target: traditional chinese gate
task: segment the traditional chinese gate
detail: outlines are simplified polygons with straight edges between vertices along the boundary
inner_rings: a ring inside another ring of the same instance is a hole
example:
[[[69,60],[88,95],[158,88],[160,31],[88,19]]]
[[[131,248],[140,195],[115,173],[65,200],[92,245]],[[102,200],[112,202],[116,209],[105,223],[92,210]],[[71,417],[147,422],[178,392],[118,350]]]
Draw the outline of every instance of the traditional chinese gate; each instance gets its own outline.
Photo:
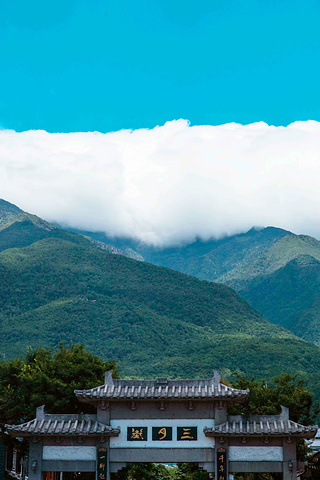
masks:
[[[46,414],[43,407],[38,408],[36,419],[25,424],[6,426],[8,433],[14,436],[28,437],[30,441],[29,456],[29,480],[41,480],[41,472],[96,472],[96,480],[110,480],[110,473],[116,472],[128,463],[171,463],[194,462],[220,480],[227,480],[229,472],[282,472],[285,480],[296,478],[297,467],[296,454],[296,442],[301,438],[313,438],[318,427],[303,426],[289,420],[288,410],[283,407],[281,415],[253,417],[228,416],[228,405],[246,401],[250,391],[233,389],[220,383],[220,375],[215,371],[213,378],[206,380],[169,380],[162,378],[155,380],[113,380],[111,371],[106,373],[104,385],[88,390],[74,391],[79,401],[94,404],[97,410],[97,415],[56,415]]]

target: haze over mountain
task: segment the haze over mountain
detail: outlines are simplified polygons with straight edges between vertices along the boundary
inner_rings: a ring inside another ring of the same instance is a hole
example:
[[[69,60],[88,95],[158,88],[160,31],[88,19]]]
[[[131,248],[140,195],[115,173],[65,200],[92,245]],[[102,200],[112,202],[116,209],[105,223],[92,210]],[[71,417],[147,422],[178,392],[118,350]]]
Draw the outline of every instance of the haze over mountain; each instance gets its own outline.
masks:
[[[125,248],[129,248],[146,261],[191,275],[203,280],[213,281],[226,284],[233,288],[255,308],[273,323],[281,325],[305,339],[320,345],[320,241],[305,235],[296,235],[280,228],[269,227],[265,228],[253,228],[246,233],[224,238],[219,240],[198,241],[179,247],[162,249],[152,247],[127,239],[109,239],[102,233],[85,232],[103,242],[112,243],[124,252]]]
[[[271,324],[227,286],[207,282],[164,268],[110,253],[83,236],[64,231],[32,215],[24,213],[3,201],[0,206],[2,219],[0,229],[0,324],[1,354],[13,356],[23,353],[28,346],[55,346],[60,342],[80,342],[105,358],[114,358],[120,361],[121,372],[130,375],[208,376],[214,367],[219,368],[228,376],[233,370],[238,369],[245,374],[268,378],[286,371],[306,377],[316,391],[320,390],[320,353],[318,348],[282,328]]]

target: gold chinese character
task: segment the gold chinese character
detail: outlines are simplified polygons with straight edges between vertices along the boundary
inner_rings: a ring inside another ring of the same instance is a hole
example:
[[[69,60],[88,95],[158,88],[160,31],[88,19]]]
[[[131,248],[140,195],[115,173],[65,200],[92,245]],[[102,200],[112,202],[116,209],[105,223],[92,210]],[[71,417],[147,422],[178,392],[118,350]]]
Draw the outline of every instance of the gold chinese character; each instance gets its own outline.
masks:
[[[165,427],[161,428],[158,432],[158,435],[162,435],[163,436],[158,439],[160,440],[164,440],[162,439],[166,438],[167,432]]]
[[[224,461],[224,457],[225,456],[221,455],[220,454],[219,461]]]
[[[219,476],[219,480],[225,480],[225,476]]]
[[[99,469],[100,469],[104,470],[105,468],[105,464],[101,463],[99,465]]]
[[[102,447],[101,448],[100,447],[98,451],[101,452],[106,452],[106,448]]]
[[[193,440],[193,435],[192,437],[190,430],[191,432],[191,428],[184,428],[183,426],[183,435],[182,433],[181,439],[186,439]]]
[[[219,472],[224,472],[224,468],[223,465],[220,465],[219,470]]]
[[[136,429],[132,428],[131,440],[132,439],[142,439],[143,441],[143,430],[142,427],[139,431],[139,429]]]
[[[105,480],[105,478],[106,478],[104,473],[100,473],[99,475],[99,479],[101,480]]]

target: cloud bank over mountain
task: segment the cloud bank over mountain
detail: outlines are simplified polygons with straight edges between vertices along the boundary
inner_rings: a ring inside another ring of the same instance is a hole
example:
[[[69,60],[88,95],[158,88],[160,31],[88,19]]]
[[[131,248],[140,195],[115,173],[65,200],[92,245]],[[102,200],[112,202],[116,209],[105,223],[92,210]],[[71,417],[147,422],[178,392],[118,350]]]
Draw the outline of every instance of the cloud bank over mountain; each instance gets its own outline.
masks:
[[[86,230],[103,231],[110,236],[128,236],[157,245],[168,245],[189,241],[198,236],[204,239],[244,231],[255,225],[272,225],[320,237],[320,123],[313,121],[296,122],[286,127],[273,127],[261,122],[249,125],[229,124],[218,126],[190,126],[186,120],[177,120],[152,129],[126,130],[104,134],[96,132],[80,133],[48,133],[44,131],[30,131],[19,133],[9,130],[0,130],[0,197],[46,219]]]

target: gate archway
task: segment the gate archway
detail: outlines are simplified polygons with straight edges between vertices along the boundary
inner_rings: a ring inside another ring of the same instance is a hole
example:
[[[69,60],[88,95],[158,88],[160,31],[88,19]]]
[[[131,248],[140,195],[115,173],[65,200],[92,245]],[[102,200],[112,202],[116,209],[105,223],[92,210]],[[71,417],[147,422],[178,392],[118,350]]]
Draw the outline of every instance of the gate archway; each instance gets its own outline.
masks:
[[[195,463],[219,480],[227,480],[230,473],[280,472],[285,480],[293,480],[297,473],[296,444],[300,438],[314,438],[317,426],[303,426],[290,420],[288,409],[283,407],[280,415],[258,416],[228,416],[228,406],[233,403],[240,403],[247,400],[250,391],[234,389],[221,383],[219,374],[216,370],[210,380],[170,380],[163,378],[152,380],[117,380],[112,378],[112,370],[105,374],[105,384],[89,390],[76,390],[75,394],[80,402],[88,402],[96,407],[96,415],[63,415],[45,414],[43,406],[38,408],[36,419],[21,425],[6,425],[7,432],[12,436],[25,437],[29,440],[29,480],[40,480],[43,472],[96,472],[96,480],[110,480],[110,473],[117,472],[130,463]]]

